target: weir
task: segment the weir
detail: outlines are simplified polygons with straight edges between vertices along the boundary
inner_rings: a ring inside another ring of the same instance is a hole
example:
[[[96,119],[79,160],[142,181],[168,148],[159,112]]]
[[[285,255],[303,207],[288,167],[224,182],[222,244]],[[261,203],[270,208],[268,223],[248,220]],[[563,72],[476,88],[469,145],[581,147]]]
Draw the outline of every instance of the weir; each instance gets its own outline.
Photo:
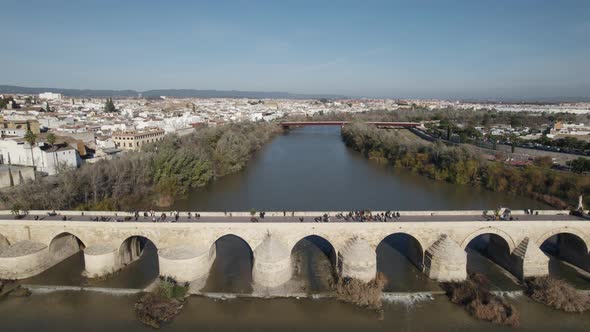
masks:
[[[272,212],[273,218],[266,222],[253,223],[242,217],[228,217],[221,213],[205,216],[198,222],[93,222],[72,216],[70,220],[0,220],[0,279],[24,279],[40,273],[80,251],[84,250],[85,274],[89,277],[99,277],[120,270],[140,257],[147,241],[151,241],[157,249],[160,275],[171,277],[181,282],[206,279],[217,256],[215,241],[227,235],[238,236],[252,251],[252,277],[255,284],[268,288],[278,287],[288,282],[293,276],[292,248],[302,239],[314,237],[323,239],[331,247],[329,256],[337,273],[344,277],[350,277],[368,281],[376,276],[376,248],[390,236],[407,236],[404,252],[407,258],[430,278],[439,281],[462,280],[466,278],[468,266],[466,249],[475,239],[484,238],[487,245],[477,249],[492,260],[521,279],[548,273],[548,258],[541,249],[588,271],[590,267],[588,252],[590,225],[588,221],[565,215],[562,211],[531,216],[517,221],[482,221],[475,213],[458,211],[420,212],[404,212],[398,222],[293,222],[291,216],[280,217],[284,213]]]

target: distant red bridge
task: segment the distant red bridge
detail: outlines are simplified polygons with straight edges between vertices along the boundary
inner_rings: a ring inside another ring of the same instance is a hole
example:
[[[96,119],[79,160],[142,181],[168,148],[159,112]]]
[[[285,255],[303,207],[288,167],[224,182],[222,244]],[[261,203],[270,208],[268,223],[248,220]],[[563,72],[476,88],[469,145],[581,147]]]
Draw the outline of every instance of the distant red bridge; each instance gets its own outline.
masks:
[[[351,121],[301,121],[299,122],[279,122],[278,124],[284,128],[304,126],[343,126],[347,124],[351,123]],[[370,125],[374,125],[381,128],[413,128],[421,126],[421,123],[417,122],[364,122]]]

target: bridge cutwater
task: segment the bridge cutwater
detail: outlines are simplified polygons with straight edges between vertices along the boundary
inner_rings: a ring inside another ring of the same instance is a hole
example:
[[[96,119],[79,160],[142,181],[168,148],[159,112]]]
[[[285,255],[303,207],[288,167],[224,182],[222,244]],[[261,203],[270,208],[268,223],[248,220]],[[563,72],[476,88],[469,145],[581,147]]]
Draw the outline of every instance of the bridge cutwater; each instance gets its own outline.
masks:
[[[342,276],[357,278],[368,281],[376,276],[376,247],[392,234],[406,234],[409,238],[407,253],[408,259],[430,278],[439,281],[464,280],[467,275],[467,247],[474,238],[483,236],[488,238],[486,256],[520,279],[548,274],[549,258],[540,247],[549,240],[558,250],[552,254],[586,271],[590,271],[588,248],[590,241],[590,221],[568,215],[568,211],[538,211],[533,215],[514,210],[512,221],[487,221],[481,211],[404,211],[396,222],[348,222],[333,218],[330,222],[315,223],[313,217],[325,212],[267,212],[265,217],[256,223],[250,222],[250,212],[202,212],[198,220],[186,212],[179,213],[178,222],[155,222],[141,214],[137,221],[127,212],[98,212],[58,211],[50,216],[48,211],[32,211],[23,219],[16,219],[7,211],[0,211],[0,279],[24,279],[38,274],[82,250],[85,263],[85,274],[89,277],[100,277],[123,268],[140,257],[146,238],[158,248],[159,273],[185,283],[206,277],[216,256],[216,241],[226,235],[235,235],[247,243],[253,256],[252,276],[255,284],[268,288],[277,287],[289,281],[293,274],[291,253],[297,242],[311,236],[319,236],[332,244],[331,261],[335,270]],[[97,216],[109,217],[106,222],[90,221]]]

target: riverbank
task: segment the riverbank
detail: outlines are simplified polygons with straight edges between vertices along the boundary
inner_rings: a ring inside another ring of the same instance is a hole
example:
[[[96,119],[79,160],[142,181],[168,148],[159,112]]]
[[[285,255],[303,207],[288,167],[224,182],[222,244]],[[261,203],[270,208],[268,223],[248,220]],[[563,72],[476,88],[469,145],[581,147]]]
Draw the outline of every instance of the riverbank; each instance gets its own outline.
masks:
[[[590,176],[561,172],[549,169],[546,165],[537,162],[523,167],[508,166],[500,161],[491,161],[464,148],[440,144],[433,144],[416,136],[414,139],[408,138],[408,131],[403,130],[395,131],[382,130],[377,128],[359,123],[355,123],[342,128],[341,136],[346,145],[355,150],[360,152],[367,158],[389,163],[395,167],[407,169],[437,181],[444,181],[457,185],[470,185],[494,191],[523,195],[561,209],[573,209],[577,207],[579,193],[590,192]],[[586,204],[590,204],[590,197],[585,197]]]
[[[0,191],[0,208],[28,210],[38,209],[117,210],[151,209],[170,206],[190,190],[204,186],[212,181],[241,170],[254,153],[282,131],[276,124],[261,122],[242,122],[204,128],[182,137],[172,135],[157,143],[146,145],[139,151],[128,152],[116,159],[84,165],[77,170],[61,173],[53,177],[43,178],[6,190]]]

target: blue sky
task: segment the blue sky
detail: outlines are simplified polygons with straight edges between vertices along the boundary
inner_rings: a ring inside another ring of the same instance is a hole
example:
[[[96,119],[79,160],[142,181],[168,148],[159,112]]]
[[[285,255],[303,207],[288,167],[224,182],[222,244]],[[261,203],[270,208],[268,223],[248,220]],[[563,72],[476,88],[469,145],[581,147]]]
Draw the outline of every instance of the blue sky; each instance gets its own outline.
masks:
[[[304,1],[150,1],[112,0],[90,1],[50,1],[2,0],[2,8],[0,61],[2,68],[0,84],[71,88],[134,89],[181,88],[264,91],[285,91],[297,93],[329,93],[362,96],[478,98],[483,97],[524,97],[590,96],[590,1],[497,0],[433,1]]]

